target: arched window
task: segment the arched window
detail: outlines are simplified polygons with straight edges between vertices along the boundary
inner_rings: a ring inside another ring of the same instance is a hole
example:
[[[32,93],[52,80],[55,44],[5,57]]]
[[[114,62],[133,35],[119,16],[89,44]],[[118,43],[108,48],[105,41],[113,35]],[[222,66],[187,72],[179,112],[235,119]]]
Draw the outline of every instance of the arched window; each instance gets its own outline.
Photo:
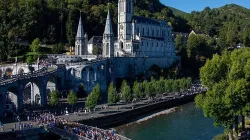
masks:
[[[144,29],[143,27],[142,34],[144,37]]]
[[[106,55],[109,55],[109,43],[107,43],[106,46]]]
[[[154,37],[154,29],[152,29],[152,37]]]

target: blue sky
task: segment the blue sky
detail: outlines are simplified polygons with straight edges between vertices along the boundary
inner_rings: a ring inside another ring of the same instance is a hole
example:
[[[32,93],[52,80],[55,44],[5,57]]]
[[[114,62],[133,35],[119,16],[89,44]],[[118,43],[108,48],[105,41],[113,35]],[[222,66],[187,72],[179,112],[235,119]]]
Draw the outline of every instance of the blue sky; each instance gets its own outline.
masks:
[[[160,0],[161,2],[167,6],[170,6],[189,13],[192,11],[202,11],[205,7],[216,8],[223,6],[227,4],[232,4],[232,3],[240,5],[249,9],[250,9],[250,0]]]

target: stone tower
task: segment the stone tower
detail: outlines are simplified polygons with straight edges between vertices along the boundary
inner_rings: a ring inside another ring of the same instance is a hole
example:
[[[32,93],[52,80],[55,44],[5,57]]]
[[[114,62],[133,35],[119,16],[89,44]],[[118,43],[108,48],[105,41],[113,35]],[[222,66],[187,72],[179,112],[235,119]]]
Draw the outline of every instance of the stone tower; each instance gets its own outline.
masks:
[[[77,34],[75,40],[75,55],[87,55],[87,42],[88,38],[87,34],[84,35],[83,25],[82,22],[81,17],[81,13],[80,16],[78,27]]]
[[[112,23],[109,10],[108,9],[108,13],[106,21],[105,30],[103,36],[103,57],[114,57],[114,36],[112,27]]]
[[[132,25],[133,11],[134,10],[133,5],[133,0],[119,0],[118,3],[118,32],[119,48],[123,49],[123,45],[124,47],[127,40],[131,40],[132,34]]]

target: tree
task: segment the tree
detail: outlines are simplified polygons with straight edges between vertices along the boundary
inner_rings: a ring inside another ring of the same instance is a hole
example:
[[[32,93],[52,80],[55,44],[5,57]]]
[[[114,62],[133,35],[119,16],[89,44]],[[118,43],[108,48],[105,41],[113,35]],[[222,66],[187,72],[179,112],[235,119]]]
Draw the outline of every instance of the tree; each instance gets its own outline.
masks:
[[[97,104],[97,101],[95,96],[97,96],[92,93],[87,97],[87,98],[86,103],[85,101],[85,105],[89,110],[93,110]]]
[[[121,90],[122,96],[124,101],[127,102],[131,102],[132,100],[131,88],[129,86],[126,81],[125,79],[122,83]]]
[[[29,55],[26,60],[26,63],[29,65],[31,65],[34,61],[32,56],[30,55]]]
[[[75,23],[74,19],[78,19],[76,17],[76,9],[70,9],[68,13],[68,17],[66,23],[66,33],[67,39],[69,43],[69,45],[74,45],[74,44],[76,33],[77,24]]]
[[[78,99],[76,95],[73,91],[72,89],[68,95],[67,100],[67,101],[70,106],[71,104],[73,108],[73,104],[74,105],[77,103]]]
[[[93,88],[92,92],[94,97],[97,103],[100,99],[101,101],[101,92],[100,85],[99,84],[95,84],[97,85]]]
[[[248,30],[249,29],[245,29],[244,31],[243,38],[243,46],[246,47],[250,47],[250,34]]]
[[[59,103],[58,92],[54,90],[48,95],[50,96],[49,101],[49,105],[54,106],[55,106]]]
[[[250,49],[246,48],[245,49],[235,50],[231,53],[225,52],[220,56],[215,54],[212,59],[207,61],[204,67],[201,68],[200,73],[200,77],[201,81],[204,86],[208,87],[209,91],[203,96],[200,95],[196,97],[196,105],[203,109],[204,115],[207,117],[213,118],[216,126],[223,126],[224,128],[229,130],[230,138],[232,138],[232,130],[234,125],[236,133],[238,133],[238,125],[239,121],[238,117],[241,116],[242,118],[242,128],[244,131],[245,125],[245,115],[249,114],[250,90],[248,74],[248,71],[246,70],[249,66],[248,62],[250,61]]]
[[[108,104],[115,104],[119,101],[119,97],[116,90],[115,86],[113,82],[111,82],[108,88]]]
[[[94,44],[92,51],[93,56],[94,55],[98,55],[99,53],[99,48],[95,45]]]
[[[180,34],[176,36],[178,37],[175,38],[175,42],[176,50],[177,52],[181,52],[184,46],[182,39],[184,37]]]
[[[6,43],[4,41],[0,41],[0,55],[1,53],[0,57],[0,61],[4,61],[7,60],[7,49],[6,51],[7,46],[6,48]]]
[[[137,82],[136,80],[133,85],[133,93],[135,94],[138,99],[142,99],[144,96],[142,89],[142,84]]]
[[[58,43],[60,44],[53,45],[52,49],[52,53],[57,54],[62,53],[64,51],[64,47],[62,43]]]
[[[35,38],[30,46],[31,51],[38,53],[40,49],[40,40],[41,39],[37,38],[36,39]]]

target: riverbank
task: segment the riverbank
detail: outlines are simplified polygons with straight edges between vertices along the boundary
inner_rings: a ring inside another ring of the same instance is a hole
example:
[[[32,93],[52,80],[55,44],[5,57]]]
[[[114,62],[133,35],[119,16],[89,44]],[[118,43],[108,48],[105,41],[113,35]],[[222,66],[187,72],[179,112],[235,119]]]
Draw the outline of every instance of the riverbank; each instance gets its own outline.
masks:
[[[93,117],[80,120],[77,121],[83,124],[84,124],[101,128],[110,128],[125,124],[132,123],[130,122],[136,121],[135,119],[141,116],[144,116],[150,113],[154,112],[158,110],[169,109],[194,101],[194,99],[197,94],[185,94],[187,95],[176,96],[172,98],[168,98],[161,100],[157,100],[152,102],[148,104],[145,104],[141,106],[134,106],[131,108],[124,111],[117,111],[116,109],[116,112],[112,114],[108,114],[103,116],[97,117]]]
[[[168,114],[175,112],[178,107],[174,107],[174,108],[169,109],[154,113],[152,115],[146,116],[142,118],[137,120],[137,121],[131,123],[140,123],[148,120],[161,115]]]

